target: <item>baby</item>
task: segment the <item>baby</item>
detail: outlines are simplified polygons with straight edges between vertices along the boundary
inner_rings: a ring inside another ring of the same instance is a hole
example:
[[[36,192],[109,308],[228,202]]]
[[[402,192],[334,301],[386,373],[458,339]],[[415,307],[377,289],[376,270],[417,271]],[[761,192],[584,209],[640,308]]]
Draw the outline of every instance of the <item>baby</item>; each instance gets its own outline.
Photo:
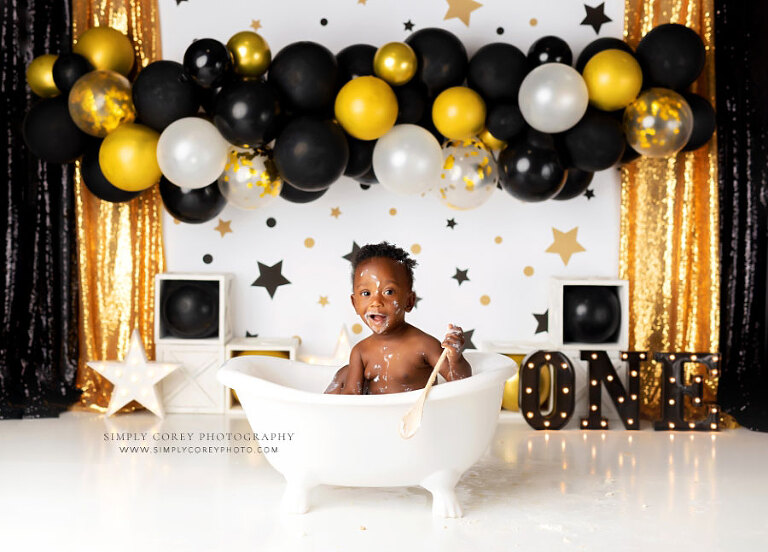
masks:
[[[442,344],[433,337],[405,322],[405,314],[414,308],[416,295],[412,289],[414,260],[403,250],[386,242],[363,246],[353,260],[353,293],[351,297],[353,308],[373,333],[352,348],[349,364],[337,372],[325,393],[340,394],[379,394],[405,392],[425,387],[433,368],[441,355],[443,347],[447,349],[447,357],[439,373],[449,382],[471,376],[471,367],[462,354],[465,339],[461,327],[450,325]]]

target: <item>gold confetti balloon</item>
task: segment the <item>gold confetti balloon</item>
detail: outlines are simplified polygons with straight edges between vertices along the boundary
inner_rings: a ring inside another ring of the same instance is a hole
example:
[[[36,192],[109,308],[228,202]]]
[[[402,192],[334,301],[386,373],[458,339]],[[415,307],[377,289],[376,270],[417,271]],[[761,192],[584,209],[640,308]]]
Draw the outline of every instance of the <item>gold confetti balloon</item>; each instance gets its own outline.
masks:
[[[265,73],[271,62],[271,51],[266,41],[257,33],[250,31],[242,31],[232,36],[227,43],[226,47],[229,52],[232,59],[234,72],[246,79],[256,79]]]
[[[272,152],[268,147],[263,147],[252,150],[234,147],[229,150],[224,171],[218,180],[220,190],[229,203],[236,207],[246,210],[253,210],[264,206],[270,203],[279,195],[282,188],[282,181],[272,158]]]
[[[417,68],[417,58],[415,52],[408,44],[401,42],[390,42],[380,47],[377,51],[374,57],[373,64],[374,73],[381,78],[390,84],[396,86],[403,85],[412,79],[416,72]]]
[[[497,165],[489,150],[480,140],[472,139],[461,141],[449,141],[443,147],[443,167],[436,192],[443,204],[453,209],[462,210],[467,210],[479,207],[489,199],[496,188],[498,173]]]
[[[70,116],[77,126],[86,133],[99,137],[104,137],[121,125],[135,121],[136,113],[132,99],[131,86],[127,78],[113,71],[91,71],[76,81],[69,94],[68,104]]]
[[[643,93],[625,109],[623,123],[627,140],[631,147],[643,156],[659,158],[671,156],[681,150],[689,140],[693,127],[693,116],[691,108],[681,95],[671,90],[662,88],[651,88]]]
[[[73,52],[84,56],[96,70],[108,70],[117,72],[123,75],[128,75],[133,67],[134,63],[134,50],[130,39],[123,33],[110,27],[100,26],[89,29],[80,36],[73,48]]]
[[[44,54],[36,58],[31,62],[26,71],[26,78],[32,92],[42,98],[49,98],[61,94],[54,81],[52,71],[53,65],[59,56],[51,54]]]

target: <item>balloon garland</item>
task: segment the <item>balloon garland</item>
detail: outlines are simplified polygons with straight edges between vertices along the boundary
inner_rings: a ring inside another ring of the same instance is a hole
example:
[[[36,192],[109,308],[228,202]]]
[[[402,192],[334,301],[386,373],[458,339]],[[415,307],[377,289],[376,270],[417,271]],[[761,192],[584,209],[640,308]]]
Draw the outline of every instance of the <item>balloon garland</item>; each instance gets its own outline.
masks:
[[[395,193],[417,195],[432,190],[442,203],[453,209],[473,209],[485,203],[497,187],[524,202],[571,199],[584,192],[596,171],[631,162],[640,156],[665,157],[704,146],[715,131],[715,113],[710,102],[687,90],[702,71],[706,53],[699,35],[681,24],[665,24],[650,30],[635,50],[617,38],[600,38],[587,45],[575,62],[569,45],[557,36],[545,36],[534,42],[526,53],[508,43],[485,44],[470,59],[460,39],[444,29],[429,28],[416,31],[404,42],[350,45],[335,55],[322,44],[306,41],[289,44],[273,56],[266,39],[252,31],[235,33],[225,44],[209,37],[194,41],[186,50],[182,63],[164,60],[147,65],[130,83],[134,62],[133,48],[127,36],[106,26],[86,31],[69,54],[44,54],[31,62],[26,73],[30,89],[41,98],[25,116],[23,138],[32,152],[47,162],[66,163],[81,158],[85,186],[102,201],[125,202],[158,183],[168,211],[181,221],[199,224],[216,216],[227,202],[241,209],[257,209],[278,197],[301,204],[320,198],[343,174],[366,186],[378,184]]]

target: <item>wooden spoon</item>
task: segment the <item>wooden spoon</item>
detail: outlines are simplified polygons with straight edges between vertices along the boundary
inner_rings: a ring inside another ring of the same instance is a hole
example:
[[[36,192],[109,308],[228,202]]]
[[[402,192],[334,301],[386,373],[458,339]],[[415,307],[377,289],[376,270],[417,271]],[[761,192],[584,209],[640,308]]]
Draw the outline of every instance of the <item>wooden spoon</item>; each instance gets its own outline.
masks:
[[[437,362],[421,395],[416,403],[401,420],[400,431],[400,436],[404,439],[410,439],[418,430],[420,426],[425,402],[428,394],[435,380],[439,370],[447,356],[447,349],[443,349],[443,351]]]

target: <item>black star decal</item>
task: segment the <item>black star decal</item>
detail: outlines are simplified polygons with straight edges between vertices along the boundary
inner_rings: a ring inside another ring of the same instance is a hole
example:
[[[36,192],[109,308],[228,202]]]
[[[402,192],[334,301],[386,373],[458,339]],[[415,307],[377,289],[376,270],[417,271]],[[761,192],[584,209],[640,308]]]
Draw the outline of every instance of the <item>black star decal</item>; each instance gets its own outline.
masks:
[[[292,283],[281,274],[283,260],[270,267],[258,261],[258,267],[261,275],[250,285],[254,286],[266,288],[271,298],[273,298],[276,291],[279,286]]]
[[[584,193],[588,200],[591,200],[594,196],[595,198],[594,190],[593,190],[590,188],[588,188]]]
[[[447,224],[446,226],[452,229],[457,225],[457,222],[455,221],[456,220],[452,218],[447,220]]]
[[[536,334],[544,332],[548,332],[548,310],[542,314],[538,314],[532,313],[537,322],[537,327],[535,333]]]
[[[246,330],[246,337],[258,337],[258,333],[252,333]]]
[[[472,338],[475,330],[473,329],[471,330],[464,331],[465,347],[465,349],[476,349],[476,347],[472,341]]]
[[[189,0],[176,0],[177,7],[181,3]]]
[[[588,25],[592,26],[596,33],[599,34],[602,24],[613,21],[604,14],[604,2],[595,7],[584,5],[586,12],[586,16],[580,25]]]
[[[408,21],[403,23],[404,25],[404,30],[408,31],[412,31],[414,27],[414,23],[412,23],[410,19]]]
[[[342,257],[351,263],[359,250],[360,250],[360,246],[355,242],[353,241],[352,249],[351,252],[347,254]]]
[[[452,278],[457,280],[459,285],[460,285],[465,281],[470,281],[470,280],[467,275],[467,273],[469,269],[461,270],[457,268],[456,269],[456,273]]]
[[[418,304],[422,299],[422,298],[417,295],[416,295],[414,303],[414,308],[417,308]]]

